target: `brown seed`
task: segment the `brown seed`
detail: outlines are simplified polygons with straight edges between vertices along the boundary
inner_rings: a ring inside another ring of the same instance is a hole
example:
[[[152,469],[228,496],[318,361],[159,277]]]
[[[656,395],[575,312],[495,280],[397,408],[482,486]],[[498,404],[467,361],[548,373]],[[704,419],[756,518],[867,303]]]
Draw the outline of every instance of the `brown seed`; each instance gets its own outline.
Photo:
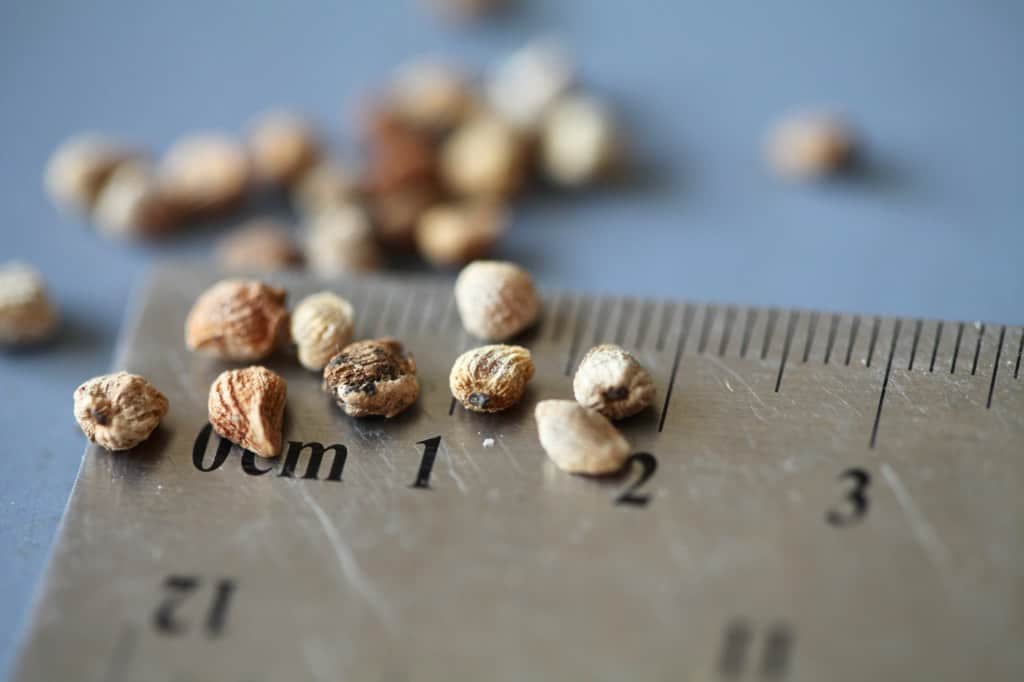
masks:
[[[439,205],[427,210],[420,218],[415,234],[418,251],[428,261],[439,268],[464,264],[487,255],[504,230],[504,213],[498,205],[487,202],[471,202],[473,203]]]
[[[383,245],[395,249],[408,249],[413,246],[416,226],[425,211],[437,202],[439,194],[434,184],[420,183],[410,183],[385,192],[378,192],[370,196],[370,202],[376,234]]]
[[[573,379],[573,389],[576,400],[583,406],[596,410],[611,420],[621,419],[638,413],[653,403],[656,391],[651,375],[630,352],[614,344],[603,344],[592,348],[583,357]]]
[[[71,138],[60,145],[48,161],[45,172],[44,182],[49,195],[63,207],[81,213],[86,213],[91,210],[101,189],[116,168],[124,162],[140,158],[140,153],[118,142],[96,135],[83,135]]]
[[[243,448],[263,457],[277,457],[282,449],[284,409],[287,397],[287,383],[282,377],[262,366],[252,366],[242,369],[229,370],[220,374],[211,386],[208,401],[209,420],[216,433]]]
[[[39,342],[50,336],[58,322],[58,314],[50,300],[43,278],[37,271],[26,265],[14,261],[0,265],[0,345],[21,345]]]
[[[321,371],[329,361],[350,343],[353,334],[354,314],[353,308],[348,301],[331,292],[324,291],[306,297],[300,301],[294,310],[291,319],[291,336],[298,349],[298,359],[306,369]]]
[[[107,235],[119,238],[153,238],[165,235],[181,224],[186,217],[184,207],[178,204],[174,195],[167,190],[147,162],[139,161],[129,161],[118,166],[101,189],[94,204],[92,217],[99,231]]]
[[[464,328],[473,335],[483,339],[504,341],[518,334],[533,324],[540,310],[540,304],[532,279],[528,273],[512,263],[497,261],[476,261],[465,267],[456,280],[454,291],[455,300]]]
[[[305,247],[307,262],[316,273],[327,278],[348,272],[364,272],[376,269],[381,266],[381,254],[371,226],[364,210],[355,204],[345,204],[315,214],[308,224]]]
[[[450,373],[449,384],[452,394],[467,410],[486,413],[500,412],[511,407],[520,401],[535,370],[530,351],[523,347],[511,345],[487,345],[467,351],[457,358]]]
[[[301,265],[303,258],[288,229],[271,219],[254,219],[240,226],[221,242],[217,251],[219,263],[225,270],[240,271],[260,271],[269,272],[290,269]]]
[[[284,305],[286,294],[284,290],[251,280],[231,279],[219,282],[204,292],[196,301],[186,320],[185,335],[188,349],[201,351],[223,359],[240,361],[260,359],[270,354],[277,345],[287,324],[288,312]]]
[[[770,134],[767,145],[767,154],[770,165],[780,174],[793,179],[810,179],[819,178],[842,169],[852,158],[855,144],[853,134],[845,124],[837,118],[822,114],[814,114],[791,118],[781,123]]]
[[[559,99],[544,116],[540,142],[541,159],[545,173],[551,180],[563,186],[578,187],[591,184],[607,175],[613,167],[620,152],[620,144],[614,120],[604,105],[589,96],[570,95]]]
[[[274,112],[263,116],[253,124],[249,138],[249,150],[256,176],[264,183],[276,186],[287,186],[298,180],[305,172],[316,164],[321,154],[321,145],[314,127],[299,115],[286,112]]]
[[[131,449],[147,439],[156,428],[170,407],[166,397],[141,376],[123,372],[93,378],[79,386],[74,393],[74,413],[76,420],[88,439],[109,450],[116,451]]]
[[[608,419],[596,411],[567,400],[543,400],[536,405],[535,412],[539,440],[544,450],[560,469],[572,473],[595,475],[609,474],[620,470],[629,455],[630,445]]]
[[[390,338],[354,342],[347,346],[327,364],[324,370],[323,390],[333,397],[344,412],[353,417],[380,415],[389,418],[398,415],[415,402],[419,393],[415,361],[398,340]]]
[[[241,203],[250,181],[251,172],[250,163],[242,146],[230,136],[218,133],[200,133],[184,137],[175,142],[167,152],[161,164],[161,180],[167,191],[192,215],[203,217],[218,214],[235,208]]]
[[[371,114],[368,135],[368,156],[367,181],[371,193],[386,193],[411,184],[434,183],[436,174],[436,159],[433,144],[429,136],[405,124],[389,111],[377,110]]]
[[[442,176],[448,188],[461,196],[500,199],[514,194],[522,185],[525,174],[526,147],[521,137],[502,121],[492,116],[477,116],[456,129],[442,146],[440,167]]]

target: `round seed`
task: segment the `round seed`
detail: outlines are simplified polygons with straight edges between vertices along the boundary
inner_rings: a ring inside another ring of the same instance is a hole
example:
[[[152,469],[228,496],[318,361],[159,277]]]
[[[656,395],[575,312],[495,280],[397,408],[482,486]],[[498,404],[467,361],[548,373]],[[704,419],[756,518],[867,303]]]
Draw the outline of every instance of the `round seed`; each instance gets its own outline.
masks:
[[[487,413],[500,412],[513,406],[520,401],[535,370],[529,350],[520,346],[498,344],[483,346],[467,351],[457,358],[450,373],[449,384],[453,396],[468,410]]]
[[[407,353],[399,341],[391,337],[357,342],[348,345],[328,363],[324,370],[323,390],[333,397],[344,412],[352,417],[381,416],[390,418],[398,415],[414,403],[419,395],[419,385],[416,375],[416,364],[411,354]]]
[[[473,335],[483,339],[504,341],[520,333],[533,324],[539,314],[540,304],[532,279],[528,273],[512,263],[497,261],[476,261],[463,269],[456,280],[454,291],[455,300],[464,328]]]
[[[652,376],[628,351],[614,344],[603,344],[590,349],[582,359],[573,379],[573,389],[576,400],[582,405],[595,410],[612,420],[621,419],[638,413],[653,403],[656,391]]]

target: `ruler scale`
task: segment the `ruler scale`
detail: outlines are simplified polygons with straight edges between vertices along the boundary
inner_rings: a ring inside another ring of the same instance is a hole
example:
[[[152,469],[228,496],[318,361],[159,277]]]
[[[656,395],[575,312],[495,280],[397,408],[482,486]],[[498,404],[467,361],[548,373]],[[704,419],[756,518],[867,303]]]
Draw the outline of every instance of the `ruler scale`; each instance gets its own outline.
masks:
[[[999,324],[978,324],[554,293],[546,296],[542,321],[521,340],[533,351],[537,372],[523,404],[501,415],[475,415],[454,404],[446,386],[451,362],[473,340],[461,330],[448,283],[371,279],[322,282],[300,275],[275,277],[295,299],[325,287],[350,297],[357,310],[357,335],[394,334],[415,353],[423,392],[416,406],[395,420],[351,420],[320,392],[320,378],[282,354],[267,364],[289,380],[285,454],[268,462],[221,441],[205,422],[209,382],[227,365],[184,351],[183,319],[197,294],[218,277],[205,269],[176,266],[156,272],[122,338],[117,367],[144,374],[169,396],[172,412],[148,442],[127,456],[88,447],[16,665],[14,680],[418,680],[483,679],[792,680],[1024,680],[1024,380],[1021,376],[1024,328]],[[538,447],[531,409],[538,399],[571,397],[571,373],[593,343],[618,340],[654,373],[659,393],[654,408],[619,424],[636,452],[623,474],[597,480],[558,472]]]

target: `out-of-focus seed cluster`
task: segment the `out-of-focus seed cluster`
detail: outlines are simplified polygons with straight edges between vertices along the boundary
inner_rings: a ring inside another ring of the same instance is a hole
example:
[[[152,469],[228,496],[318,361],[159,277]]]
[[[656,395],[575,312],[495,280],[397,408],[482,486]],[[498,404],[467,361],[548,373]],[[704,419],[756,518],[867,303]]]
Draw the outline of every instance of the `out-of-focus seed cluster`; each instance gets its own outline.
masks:
[[[509,205],[541,184],[571,189],[598,184],[619,167],[623,146],[611,107],[577,85],[576,68],[562,47],[550,41],[537,41],[502,59],[487,73],[477,74],[441,60],[423,58],[400,66],[385,84],[367,95],[353,125],[362,158],[343,158],[329,150],[324,131],[298,112],[282,110],[267,112],[247,124],[241,134],[202,132],[183,135],[158,156],[118,139],[93,134],[78,136],[57,147],[47,166],[45,184],[55,203],[90,220],[103,236],[132,239],[167,238],[193,223],[226,218],[253,205],[261,195],[286,199],[302,228],[270,227],[270,218],[249,218],[224,240],[214,256],[225,270],[263,272],[306,265],[322,275],[374,269],[386,264],[391,254],[415,252],[435,268],[455,268],[490,254],[509,223]],[[496,2],[436,2],[439,8],[465,17],[490,12]]]

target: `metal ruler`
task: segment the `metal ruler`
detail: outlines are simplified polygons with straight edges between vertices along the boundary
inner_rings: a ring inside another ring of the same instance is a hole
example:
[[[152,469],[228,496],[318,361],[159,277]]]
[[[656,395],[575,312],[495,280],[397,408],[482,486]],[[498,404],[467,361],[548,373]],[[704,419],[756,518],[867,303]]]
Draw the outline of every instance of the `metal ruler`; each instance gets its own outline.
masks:
[[[473,342],[461,331],[447,282],[373,279],[320,282],[301,276],[275,278],[296,298],[327,286],[354,301],[358,336],[397,335],[415,352],[423,391],[416,407],[395,420],[351,420],[320,392],[320,378],[283,355],[267,364],[289,380],[285,455],[273,462],[257,458],[212,436],[206,421],[207,387],[225,365],[184,351],[183,320],[195,296],[218,277],[214,272],[177,266],[154,275],[123,337],[116,367],[144,374],[169,396],[172,410],[153,438],[131,455],[88,448],[15,670],[14,680],[647,680],[1024,680],[1024,387],[1021,327],[553,294],[545,296],[543,318],[523,342],[532,349],[538,370],[523,405],[502,415],[476,415],[453,405],[446,384],[451,361]],[[620,425],[637,452],[623,475],[601,480],[556,471],[538,446],[531,410],[539,399],[571,396],[570,373],[587,347],[608,340],[632,349],[657,378],[658,406]]]

